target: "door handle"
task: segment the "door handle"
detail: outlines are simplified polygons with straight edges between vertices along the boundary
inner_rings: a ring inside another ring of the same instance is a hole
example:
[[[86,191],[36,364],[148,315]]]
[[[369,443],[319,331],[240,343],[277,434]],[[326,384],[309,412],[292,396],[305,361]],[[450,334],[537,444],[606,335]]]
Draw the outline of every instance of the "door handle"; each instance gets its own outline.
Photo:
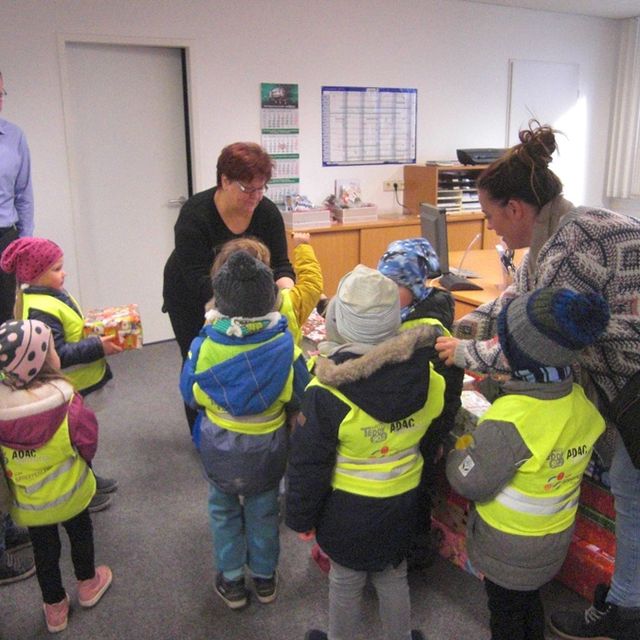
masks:
[[[175,199],[169,199],[167,203],[169,207],[181,207],[187,200],[186,196],[181,196]]]

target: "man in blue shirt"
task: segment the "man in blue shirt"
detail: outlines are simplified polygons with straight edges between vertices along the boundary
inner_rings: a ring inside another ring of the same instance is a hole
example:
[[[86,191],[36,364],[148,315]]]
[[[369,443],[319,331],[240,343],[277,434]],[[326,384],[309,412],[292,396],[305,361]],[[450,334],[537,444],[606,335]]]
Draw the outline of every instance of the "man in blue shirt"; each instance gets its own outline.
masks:
[[[34,227],[34,212],[29,151],[26,139],[20,128],[0,117],[0,254],[12,240],[18,237],[32,236]],[[12,318],[15,293],[15,278],[13,274],[6,274],[2,272],[0,276],[0,323]],[[0,112],[6,95],[3,78],[0,71]]]
[[[34,213],[30,166],[30,155],[25,136],[20,128],[0,117],[0,255],[12,240],[20,236],[32,236],[34,223]],[[6,501],[11,499],[3,479],[0,475],[0,484],[4,484],[0,489],[0,585],[11,583],[28,577],[36,573],[32,554],[16,554],[17,550],[30,545],[30,540],[27,530],[16,526],[7,514],[8,508]],[[15,276],[0,271],[0,324],[12,318],[15,295]],[[0,112],[6,95],[3,78],[0,71]]]

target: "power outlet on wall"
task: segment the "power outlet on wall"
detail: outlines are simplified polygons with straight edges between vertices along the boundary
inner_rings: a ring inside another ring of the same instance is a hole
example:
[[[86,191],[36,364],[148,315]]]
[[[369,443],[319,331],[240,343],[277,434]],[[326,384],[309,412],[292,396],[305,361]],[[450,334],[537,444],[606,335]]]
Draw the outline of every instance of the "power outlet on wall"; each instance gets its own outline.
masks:
[[[399,179],[394,180],[385,180],[383,183],[383,191],[394,191],[394,184],[398,185],[397,186],[397,190],[400,191],[404,189],[404,181]]]

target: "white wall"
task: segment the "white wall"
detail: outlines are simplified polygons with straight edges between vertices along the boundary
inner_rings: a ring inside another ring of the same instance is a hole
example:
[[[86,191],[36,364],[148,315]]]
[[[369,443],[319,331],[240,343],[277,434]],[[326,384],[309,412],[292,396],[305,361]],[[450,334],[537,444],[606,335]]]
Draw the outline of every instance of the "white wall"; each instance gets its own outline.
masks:
[[[600,205],[602,198],[609,119],[620,29],[617,21],[501,7],[454,0],[322,0],[238,0],[4,0],[0,6],[0,65],[9,94],[2,115],[25,129],[31,148],[36,205],[36,234],[55,238],[65,249],[70,270],[69,288],[75,290],[75,255],[62,98],[59,46],[60,38],[93,35],[130,43],[182,45],[189,49],[196,191],[215,183],[215,163],[221,147],[235,140],[259,140],[259,83],[264,82],[299,83],[300,92],[301,191],[319,202],[332,191],[335,178],[359,178],[366,197],[385,210],[397,209],[390,193],[382,192],[382,180],[402,177],[402,166],[322,168],[320,86],[329,85],[413,87],[418,89],[418,160],[454,158],[456,147],[504,147],[507,115],[508,63],[510,58],[577,63],[580,67],[580,92],[586,106],[585,157],[579,182],[585,185],[582,203]],[[117,80],[113,84],[112,100],[118,100]]]

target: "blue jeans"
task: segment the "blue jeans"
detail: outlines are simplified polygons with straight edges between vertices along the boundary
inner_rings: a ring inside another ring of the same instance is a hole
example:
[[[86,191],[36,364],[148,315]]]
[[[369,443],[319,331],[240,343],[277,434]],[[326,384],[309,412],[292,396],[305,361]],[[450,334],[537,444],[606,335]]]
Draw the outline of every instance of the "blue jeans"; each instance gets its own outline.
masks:
[[[618,435],[610,475],[611,489],[615,499],[616,519],[616,550],[615,569],[607,601],[622,607],[640,607],[640,470],[634,466],[620,437]]]
[[[222,572],[226,579],[233,580],[243,577],[245,564],[248,568],[253,577],[269,578],[275,573],[279,557],[279,519],[278,488],[250,496],[241,496],[223,493],[210,484],[208,503],[209,514],[214,543],[214,558],[217,569]]]

